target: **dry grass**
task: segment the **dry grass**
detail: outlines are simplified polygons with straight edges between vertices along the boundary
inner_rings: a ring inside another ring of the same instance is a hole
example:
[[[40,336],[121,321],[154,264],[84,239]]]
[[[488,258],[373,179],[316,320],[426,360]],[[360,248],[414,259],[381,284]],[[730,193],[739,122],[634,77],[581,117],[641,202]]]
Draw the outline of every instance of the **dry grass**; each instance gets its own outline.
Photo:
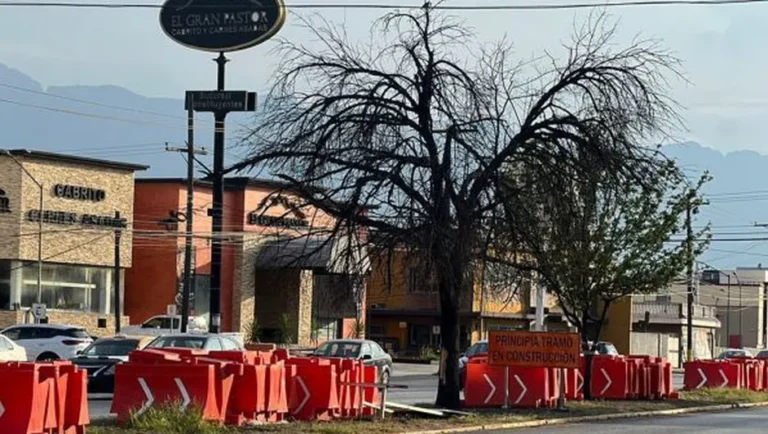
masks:
[[[453,427],[502,424],[547,419],[587,416],[594,416],[677,409],[710,405],[761,402],[768,401],[768,393],[760,393],[742,390],[726,389],[709,389],[682,393],[680,400],[654,401],[598,401],[568,402],[568,411],[564,412],[548,410],[483,410],[475,411],[469,416],[459,416],[448,419],[426,418],[402,415],[391,417],[384,421],[338,421],[330,422],[273,424],[240,429],[224,427],[220,427],[211,432],[218,434],[255,434],[259,433],[292,434],[308,433],[313,434],[390,434],[414,431],[443,429]],[[197,434],[192,432],[151,425],[147,423],[132,429],[120,428],[113,426],[94,426],[88,430],[89,434]]]

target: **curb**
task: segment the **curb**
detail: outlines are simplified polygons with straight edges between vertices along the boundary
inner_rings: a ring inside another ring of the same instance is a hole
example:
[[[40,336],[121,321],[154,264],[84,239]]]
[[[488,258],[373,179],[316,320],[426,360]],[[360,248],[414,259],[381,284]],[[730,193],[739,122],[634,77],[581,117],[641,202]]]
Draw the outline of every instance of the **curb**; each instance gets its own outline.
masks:
[[[409,431],[401,434],[446,434],[472,432],[532,428],[570,424],[624,419],[643,418],[658,416],[671,416],[697,413],[722,411],[736,409],[746,409],[760,407],[768,407],[768,401],[753,403],[735,403],[673,409],[626,413],[589,416],[584,416],[537,420],[499,424],[481,425],[423,431]]]

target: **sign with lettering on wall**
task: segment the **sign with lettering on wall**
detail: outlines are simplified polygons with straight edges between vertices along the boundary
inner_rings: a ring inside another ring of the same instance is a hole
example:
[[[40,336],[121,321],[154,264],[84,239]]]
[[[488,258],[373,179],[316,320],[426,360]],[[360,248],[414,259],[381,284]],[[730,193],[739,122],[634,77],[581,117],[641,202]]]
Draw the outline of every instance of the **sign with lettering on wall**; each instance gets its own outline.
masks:
[[[6,194],[4,190],[0,189],[0,214],[6,214],[11,212],[10,205],[10,201]]]
[[[55,197],[76,200],[97,202],[104,201],[106,197],[106,192],[102,189],[61,184],[56,184],[53,189],[53,193]]]

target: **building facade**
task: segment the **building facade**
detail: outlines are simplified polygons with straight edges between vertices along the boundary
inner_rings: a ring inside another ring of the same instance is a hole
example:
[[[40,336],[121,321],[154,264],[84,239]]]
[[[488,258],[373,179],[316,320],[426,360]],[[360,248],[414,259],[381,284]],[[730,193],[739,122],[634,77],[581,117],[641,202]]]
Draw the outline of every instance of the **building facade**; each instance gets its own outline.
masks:
[[[246,178],[230,178],[225,181],[223,234],[217,238],[211,237],[211,219],[207,213],[212,203],[212,185],[205,181],[195,181],[193,225],[193,288],[190,308],[191,314],[209,319],[211,252],[212,243],[222,242],[221,330],[250,334],[255,322],[262,341],[291,343],[306,346],[316,345],[320,341],[352,334],[355,323],[364,318],[364,276],[367,272],[362,255],[353,260],[362,268],[341,267],[340,252],[356,241],[329,235],[336,221],[315,207],[302,205],[295,195],[276,182]],[[136,225],[140,232],[136,237],[133,250],[133,267],[127,274],[125,308],[133,323],[139,323],[154,315],[165,313],[167,305],[180,305],[183,278],[186,195],[186,179],[137,179],[135,201]]]
[[[131,266],[133,214],[134,174],[148,167],[137,165],[35,151],[13,150],[0,152],[0,291],[0,327],[31,321],[30,308],[37,303],[46,304],[49,322],[84,326],[93,334],[101,335],[114,333],[115,233],[120,230],[121,238],[119,248],[122,270]],[[41,258],[42,268],[37,266]]]
[[[371,269],[367,295],[368,311],[367,329],[369,338],[378,342],[389,351],[400,356],[418,356],[425,347],[437,348],[440,344],[440,305],[435,282],[424,274],[424,267],[414,253],[406,249],[376,252],[372,254]],[[490,330],[530,330],[535,317],[536,297],[530,281],[509,276],[499,277],[502,273],[494,273],[498,278],[490,279],[488,269],[485,274],[479,268],[472,282],[468,283],[460,302],[460,345],[462,349],[479,340],[486,339]],[[545,297],[546,325],[550,330],[568,329],[560,315],[555,312],[555,300],[551,297]]]

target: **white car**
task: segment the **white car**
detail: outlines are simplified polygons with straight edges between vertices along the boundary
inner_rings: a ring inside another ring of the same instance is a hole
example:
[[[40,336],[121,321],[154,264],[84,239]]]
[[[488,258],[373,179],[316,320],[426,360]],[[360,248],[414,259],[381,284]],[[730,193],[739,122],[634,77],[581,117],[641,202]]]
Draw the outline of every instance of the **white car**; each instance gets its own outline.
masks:
[[[120,330],[122,334],[133,336],[159,336],[171,333],[179,333],[181,324],[181,316],[156,315],[139,325],[133,325],[124,327]],[[190,317],[188,324],[188,332],[208,332],[207,322],[204,317]]]
[[[5,336],[0,335],[0,361],[27,361],[27,355],[26,350],[22,347],[16,344]]]
[[[27,360],[34,361],[64,360],[72,358],[91,344],[93,340],[82,327],[63,325],[38,324],[12,326],[2,330],[1,334],[26,350]]]

